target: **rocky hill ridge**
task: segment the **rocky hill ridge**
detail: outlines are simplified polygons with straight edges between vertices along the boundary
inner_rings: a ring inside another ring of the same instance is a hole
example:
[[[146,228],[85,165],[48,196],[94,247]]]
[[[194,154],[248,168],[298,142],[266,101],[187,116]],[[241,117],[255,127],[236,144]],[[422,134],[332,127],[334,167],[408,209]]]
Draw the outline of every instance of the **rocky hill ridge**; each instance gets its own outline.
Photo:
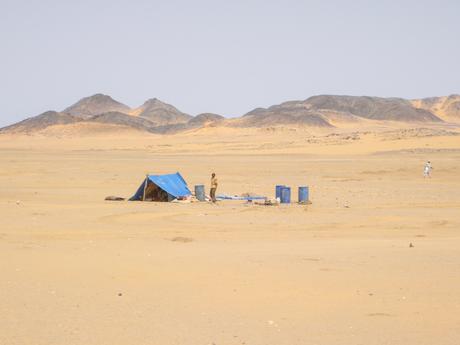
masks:
[[[441,123],[445,121],[460,121],[460,95],[428,98],[417,100],[408,100],[400,98],[383,98],[379,97],[327,95],[314,96],[301,101],[290,101],[264,108],[257,108],[238,118],[227,119],[220,115],[209,113],[201,114],[194,117],[179,110],[175,107],[156,98],[149,99],[140,107],[132,108],[106,95],[96,94],[89,97],[85,97],[61,112],[49,111],[1,129],[0,132],[20,132],[33,133],[54,125],[69,125],[78,122],[90,122],[128,127],[138,130],[156,133],[170,133],[210,126],[250,127],[295,126],[303,126],[319,128],[328,128],[339,127],[345,124],[352,125],[361,122],[380,122],[385,121],[407,123]]]

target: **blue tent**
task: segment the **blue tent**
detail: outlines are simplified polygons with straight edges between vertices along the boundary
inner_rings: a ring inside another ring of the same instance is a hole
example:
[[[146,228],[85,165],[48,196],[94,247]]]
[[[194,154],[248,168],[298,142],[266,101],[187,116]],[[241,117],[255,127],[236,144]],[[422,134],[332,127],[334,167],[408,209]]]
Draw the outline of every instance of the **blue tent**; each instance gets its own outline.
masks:
[[[129,199],[132,201],[140,201],[144,200],[153,201],[170,201],[182,197],[190,196],[191,192],[188,188],[187,184],[181,175],[178,172],[174,174],[156,175],[148,175],[138,189],[134,196]]]

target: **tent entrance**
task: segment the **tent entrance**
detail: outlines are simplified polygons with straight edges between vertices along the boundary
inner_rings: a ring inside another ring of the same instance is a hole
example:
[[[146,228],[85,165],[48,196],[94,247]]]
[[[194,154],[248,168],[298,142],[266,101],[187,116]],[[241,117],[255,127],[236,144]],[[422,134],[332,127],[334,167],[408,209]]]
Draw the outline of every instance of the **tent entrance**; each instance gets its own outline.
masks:
[[[164,190],[151,181],[147,179],[147,185],[145,189],[145,196],[144,201],[166,202],[173,200],[174,198]]]

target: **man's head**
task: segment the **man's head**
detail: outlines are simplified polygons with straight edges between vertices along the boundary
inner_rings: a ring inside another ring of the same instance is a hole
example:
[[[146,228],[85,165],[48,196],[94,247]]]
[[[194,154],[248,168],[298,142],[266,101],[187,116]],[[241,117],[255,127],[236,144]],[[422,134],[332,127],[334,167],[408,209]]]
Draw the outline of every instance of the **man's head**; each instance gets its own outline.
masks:
[[[213,179],[216,175],[215,173],[212,173],[211,177],[212,176]]]

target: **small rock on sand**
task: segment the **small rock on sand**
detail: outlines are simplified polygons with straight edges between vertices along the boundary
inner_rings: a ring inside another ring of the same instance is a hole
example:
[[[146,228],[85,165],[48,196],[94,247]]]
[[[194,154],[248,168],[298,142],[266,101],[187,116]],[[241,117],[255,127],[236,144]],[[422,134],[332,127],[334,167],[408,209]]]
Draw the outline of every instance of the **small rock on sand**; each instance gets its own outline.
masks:
[[[193,238],[183,237],[175,237],[171,239],[171,241],[176,242],[186,243],[193,242],[194,240]]]

